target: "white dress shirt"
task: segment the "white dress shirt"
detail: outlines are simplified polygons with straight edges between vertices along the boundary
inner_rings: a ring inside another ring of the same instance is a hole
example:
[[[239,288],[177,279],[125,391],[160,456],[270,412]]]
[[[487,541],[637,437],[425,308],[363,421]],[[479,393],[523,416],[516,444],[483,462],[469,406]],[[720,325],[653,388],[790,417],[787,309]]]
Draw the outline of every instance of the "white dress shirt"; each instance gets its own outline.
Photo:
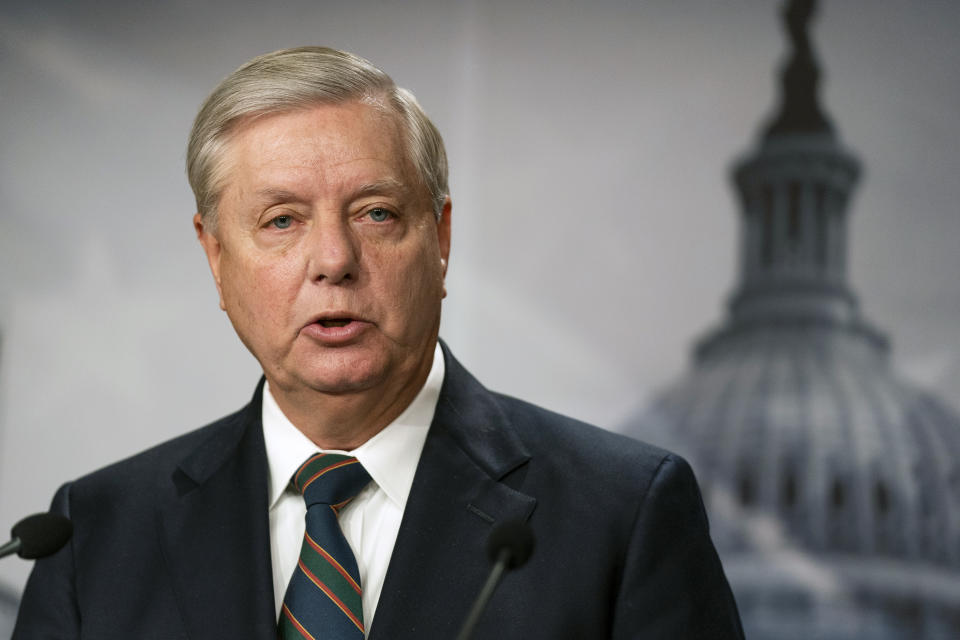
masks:
[[[364,625],[368,631],[373,619],[415,472],[435,410],[444,376],[443,353],[438,343],[435,349],[432,367],[424,386],[408,407],[392,423],[359,447],[350,452],[334,451],[355,456],[373,479],[340,513],[339,521],[345,537],[356,557],[361,578]],[[302,496],[290,488],[289,481],[301,464],[320,449],[292,424],[282,412],[265,383],[263,393],[262,420],[269,470],[269,519],[275,605],[278,616],[289,580],[296,566],[304,533],[306,508]]]

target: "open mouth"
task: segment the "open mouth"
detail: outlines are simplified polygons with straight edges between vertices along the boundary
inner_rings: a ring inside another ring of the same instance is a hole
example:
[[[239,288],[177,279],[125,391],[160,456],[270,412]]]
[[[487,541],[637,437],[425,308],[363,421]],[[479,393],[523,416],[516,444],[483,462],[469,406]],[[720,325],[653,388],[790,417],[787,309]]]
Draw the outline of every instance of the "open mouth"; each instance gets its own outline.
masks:
[[[337,327],[341,327],[345,326],[353,320],[349,318],[337,318],[335,319],[322,319],[317,322],[321,325],[326,328]]]
[[[302,329],[303,334],[309,338],[328,346],[338,346],[350,344],[359,339],[362,334],[373,325],[370,322],[362,318],[351,315],[350,310],[331,310],[326,313],[330,315],[318,315]]]

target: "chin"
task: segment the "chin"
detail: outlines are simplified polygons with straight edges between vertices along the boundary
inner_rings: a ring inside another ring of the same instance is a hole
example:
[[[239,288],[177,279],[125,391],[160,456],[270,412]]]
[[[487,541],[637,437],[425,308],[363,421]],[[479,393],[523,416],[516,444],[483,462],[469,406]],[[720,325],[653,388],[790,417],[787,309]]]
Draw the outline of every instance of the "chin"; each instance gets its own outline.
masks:
[[[387,376],[387,370],[386,363],[371,362],[370,360],[351,360],[347,359],[320,367],[310,367],[299,376],[305,385],[315,391],[331,394],[345,394],[364,391],[374,388],[384,381]]]
[[[402,386],[409,377],[416,374],[417,362],[410,359],[408,354],[386,349],[379,345],[357,345],[349,348],[303,350],[287,360],[280,368],[280,374],[294,386],[328,394],[348,394],[388,387],[397,382]]]
[[[378,381],[377,377],[349,376],[338,377],[328,376],[322,376],[307,380],[305,385],[314,391],[331,395],[345,395],[367,391],[377,386]]]

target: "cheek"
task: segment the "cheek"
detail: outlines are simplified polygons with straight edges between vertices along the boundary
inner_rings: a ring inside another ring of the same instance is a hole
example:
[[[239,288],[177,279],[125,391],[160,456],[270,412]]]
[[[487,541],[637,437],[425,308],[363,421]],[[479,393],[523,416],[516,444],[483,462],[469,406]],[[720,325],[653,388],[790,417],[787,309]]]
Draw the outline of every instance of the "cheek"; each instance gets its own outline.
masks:
[[[396,314],[395,320],[407,330],[417,331],[425,325],[432,325],[442,297],[442,272],[439,261],[439,256],[432,260],[435,250],[429,246],[414,254],[412,260],[409,255],[397,256],[393,263],[382,271],[381,285],[384,299],[389,299],[392,311]]]
[[[228,261],[222,273],[222,285],[228,306],[257,320],[265,320],[272,317],[283,316],[297,295],[297,269],[287,261],[260,261],[253,259]]]

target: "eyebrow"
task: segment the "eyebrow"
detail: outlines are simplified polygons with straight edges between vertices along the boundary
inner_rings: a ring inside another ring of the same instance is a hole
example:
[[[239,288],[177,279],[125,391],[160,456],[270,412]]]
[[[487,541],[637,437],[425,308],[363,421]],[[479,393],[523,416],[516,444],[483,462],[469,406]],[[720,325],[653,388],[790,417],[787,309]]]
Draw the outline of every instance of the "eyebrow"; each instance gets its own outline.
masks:
[[[384,193],[399,192],[404,193],[408,190],[406,184],[393,178],[387,178],[364,184],[352,193],[354,198]],[[262,201],[274,204],[286,202],[303,202],[304,198],[289,190],[269,187],[255,191],[258,198]]]
[[[355,192],[355,196],[359,197],[387,192],[407,192],[407,187],[404,183],[392,178],[384,179],[365,184],[358,188]]]
[[[303,198],[290,191],[283,189],[270,188],[268,187],[256,191],[256,195],[260,200],[274,204],[285,202],[298,201],[302,201]]]

